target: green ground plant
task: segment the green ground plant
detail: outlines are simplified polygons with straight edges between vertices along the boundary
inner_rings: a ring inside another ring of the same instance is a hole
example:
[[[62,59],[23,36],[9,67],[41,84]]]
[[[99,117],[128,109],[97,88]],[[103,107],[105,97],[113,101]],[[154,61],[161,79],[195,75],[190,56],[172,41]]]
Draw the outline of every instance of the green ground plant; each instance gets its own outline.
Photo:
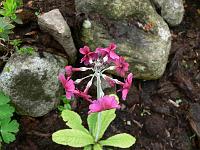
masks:
[[[0,17],[0,39],[4,41],[8,41],[9,39],[9,34],[13,33],[12,29],[15,27],[12,23],[9,18],[4,17]]]
[[[0,40],[7,41],[9,41],[9,36],[12,32],[13,34],[13,28],[15,27],[14,22],[16,22],[18,24],[22,24],[22,22],[20,18],[16,15],[17,8],[21,6],[22,5],[22,1],[20,0],[4,0],[2,3],[2,7],[0,9]]]
[[[34,50],[34,48],[28,46],[24,47],[20,47],[22,43],[23,42],[19,39],[13,39],[15,40],[11,40],[10,43],[19,54],[26,54],[30,55],[33,54]]]
[[[3,2],[3,6],[1,10],[0,8],[0,14],[5,17],[9,18],[13,21],[19,24],[20,24],[22,23],[20,18],[16,15],[17,8],[21,6],[22,5],[22,1],[20,0],[6,0],[4,1]]]
[[[0,143],[4,142],[8,144],[9,143],[14,141],[15,139],[15,135],[19,130],[19,125],[17,121],[12,119],[13,114],[15,111],[14,107],[9,104],[10,100],[11,99],[2,92],[0,92]]]
[[[59,106],[58,105],[58,110],[62,112],[62,111],[68,109],[66,110],[71,110],[72,109],[71,106],[71,100],[68,100],[65,95],[60,97],[60,102],[61,102]]]

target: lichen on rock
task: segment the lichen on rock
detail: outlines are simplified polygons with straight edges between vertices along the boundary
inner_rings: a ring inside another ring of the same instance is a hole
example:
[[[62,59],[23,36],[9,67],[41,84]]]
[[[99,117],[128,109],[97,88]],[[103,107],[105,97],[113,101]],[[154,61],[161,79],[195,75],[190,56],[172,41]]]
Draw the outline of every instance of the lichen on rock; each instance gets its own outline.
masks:
[[[111,42],[117,43],[118,49],[117,53],[123,56],[129,63],[131,72],[133,72],[136,78],[148,80],[153,79],[158,79],[163,73],[165,69],[167,63],[170,47],[171,49],[171,35],[168,26],[162,18],[162,17],[158,15],[154,8],[152,6],[149,0],[116,0],[110,1],[106,0],[102,1],[94,0],[76,0],[75,3],[77,12],[81,13],[85,13],[91,23],[91,27],[89,28],[82,27],[81,38],[84,44],[94,49],[100,46],[105,47]]]
[[[66,59],[59,56],[55,56],[51,54],[44,52],[42,58],[36,51],[32,55],[28,55],[15,53],[11,57],[4,68],[0,76],[0,89],[11,98],[12,102],[16,108],[17,112],[22,115],[26,115],[36,117],[42,116],[46,114],[57,106],[59,102],[58,98],[62,93],[62,89],[59,82],[57,77],[59,73],[60,69],[62,69],[68,63]]]

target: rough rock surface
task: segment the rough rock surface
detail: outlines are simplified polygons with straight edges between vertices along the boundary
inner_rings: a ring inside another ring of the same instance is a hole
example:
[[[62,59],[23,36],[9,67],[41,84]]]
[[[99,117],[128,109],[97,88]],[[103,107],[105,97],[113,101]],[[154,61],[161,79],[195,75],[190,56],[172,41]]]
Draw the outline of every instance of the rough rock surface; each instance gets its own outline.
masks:
[[[72,65],[76,60],[76,57],[77,51],[74,45],[73,40],[71,34],[70,28],[69,27],[59,10],[60,9],[56,9],[52,10],[39,16],[38,19],[38,23],[42,31],[47,32],[54,37],[54,39],[58,41],[63,47],[68,56],[69,60],[69,61]]]
[[[129,63],[131,72],[133,72],[135,77],[138,78],[147,80],[154,79],[158,79],[163,73],[165,69],[167,63],[169,52],[171,45],[171,35],[168,26],[162,18],[160,17],[152,6],[149,0],[115,0],[111,1],[107,0],[102,1],[96,0],[75,0],[76,9],[78,13],[84,13],[88,16],[88,20],[84,21],[82,31],[81,39],[84,44],[88,45],[92,48],[103,46],[107,46],[111,42],[115,42],[118,47],[117,53],[125,57],[125,58]]]
[[[161,15],[167,22],[170,26],[175,26],[180,24],[183,18],[184,13],[184,9],[183,2],[182,0],[152,0],[153,2],[156,6],[157,7],[161,10]]]
[[[2,72],[0,76],[0,88],[6,95],[10,96],[12,102],[15,106],[18,113],[22,115],[28,115],[33,117],[37,117],[42,116],[46,114],[57,106],[58,102],[59,104],[58,98],[62,93],[62,89],[59,82],[57,77],[59,72],[67,63],[66,59],[59,56],[55,56],[51,54],[47,53],[43,53],[42,58],[38,53],[34,52],[33,55],[21,55],[17,53],[13,54],[7,63]]]

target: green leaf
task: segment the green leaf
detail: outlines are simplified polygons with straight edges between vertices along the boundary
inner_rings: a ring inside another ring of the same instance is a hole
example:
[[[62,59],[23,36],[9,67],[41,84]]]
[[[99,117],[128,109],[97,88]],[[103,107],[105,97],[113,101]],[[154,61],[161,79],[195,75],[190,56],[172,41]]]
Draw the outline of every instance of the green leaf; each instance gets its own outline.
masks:
[[[135,137],[132,136],[132,135],[124,133],[120,134],[118,134],[111,137],[105,140],[102,140],[98,142],[103,146],[110,146],[122,148],[128,148],[132,146],[136,141]]]
[[[64,130],[60,130],[54,133],[53,132],[52,139],[53,141],[57,143],[62,145],[66,145],[74,147],[84,147],[88,145],[94,144],[94,140],[92,136],[88,133],[78,130],[74,129],[62,129]]]
[[[9,101],[10,103],[10,99],[7,95],[6,97],[3,92],[0,92],[0,105],[3,105],[8,103]]]
[[[15,40],[10,40],[10,44],[15,47],[19,47],[22,43],[22,40],[20,39],[13,39]]]
[[[96,144],[93,146],[93,150],[103,150],[102,146],[100,144]]]
[[[66,125],[73,129],[75,129],[83,131],[87,133],[89,133],[88,130],[83,127],[81,117],[76,112],[69,110],[67,110],[67,109],[63,111],[61,115],[64,121],[67,122]]]
[[[13,116],[13,112],[15,111],[14,107],[13,107],[8,104],[4,104],[6,105],[0,105],[0,119],[8,118]]]
[[[83,150],[92,150],[92,146],[90,145],[86,146],[85,146]]]
[[[94,138],[96,134],[95,133],[97,132],[95,132],[97,121],[98,114],[97,113],[93,113],[89,115],[88,116],[87,121],[90,133],[93,135]]]
[[[65,104],[64,107],[65,109],[70,110],[71,110],[71,105],[69,104]]]
[[[108,127],[113,120],[114,120],[116,116],[115,111],[115,109],[111,109],[111,110],[102,111],[101,114],[101,128],[99,133],[98,140],[101,139],[105,132]],[[93,113],[89,115],[87,119],[88,124],[90,133],[94,136],[92,137],[95,137],[97,132],[98,127],[98,123],[97,119],[98,117],[98,113]]]
[[[61,112],[65,110],[63,106],[59,105],[58,108],[59,111]]]
[[[1,121],[1,134],[4,142],[8,144],[9,143],[14,141],[15,139],[15,135],[13,135],[19,131],[19,125],[16,120],[12,120],[11,122],[11,118],[7,118],[2,120]]]
[[[0,14],[4,16],[4,17],[8,17],[12,19],[13,20],[17,19],[16,18],[16,13],[15,15],[19,2],[18,0],[7,0],[3,2],[3,7],[1,12],[0,10]]]
[[[12,30],[15,26],[11,24],[11,22],[9,18],[5,17],[0,17],[0,38],[4,40],[5,41],[7,41],[9,38],[9,34],[13,33]]]
[[[70,110],[64,110],[61,115],[64,121],[67,122],[72,121],[77,123],[78,124],[82,124],[82,121],[80,116],[78,116],[80,115],[75,112]]]
[[[29,54],[29,55],[33,54],[34,50],[34,48],[30,47],[20,47],[22,48],[18,49],[18,53],[21,54]]]
[[[23,24],[23,23],[20,17],[18,16],[17,15],[15,19],[13,19],[15,23],[19,24]]]

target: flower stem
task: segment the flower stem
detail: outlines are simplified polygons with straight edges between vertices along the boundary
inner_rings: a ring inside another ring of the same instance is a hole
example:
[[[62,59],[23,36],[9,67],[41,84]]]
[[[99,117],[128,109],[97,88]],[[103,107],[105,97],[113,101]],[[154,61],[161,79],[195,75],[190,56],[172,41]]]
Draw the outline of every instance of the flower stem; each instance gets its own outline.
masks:
[[[97,99],[98,99],[104,96],[104,93],[102,89],[101,84],[100,73],[97,73],[96,78],[97,76]],[[97,130],[95,138],[95,142],[99,141],[98,140],[99,135],[101,128],[101,114],[102,116],[101,112],[98,113],[97,122]]]
[[[102,116],[101,112],[98,113],[97,122],[98,123],[97,130],[95,140],[96,143],[98,140],[99,135],[101,127],[101,114]]]

